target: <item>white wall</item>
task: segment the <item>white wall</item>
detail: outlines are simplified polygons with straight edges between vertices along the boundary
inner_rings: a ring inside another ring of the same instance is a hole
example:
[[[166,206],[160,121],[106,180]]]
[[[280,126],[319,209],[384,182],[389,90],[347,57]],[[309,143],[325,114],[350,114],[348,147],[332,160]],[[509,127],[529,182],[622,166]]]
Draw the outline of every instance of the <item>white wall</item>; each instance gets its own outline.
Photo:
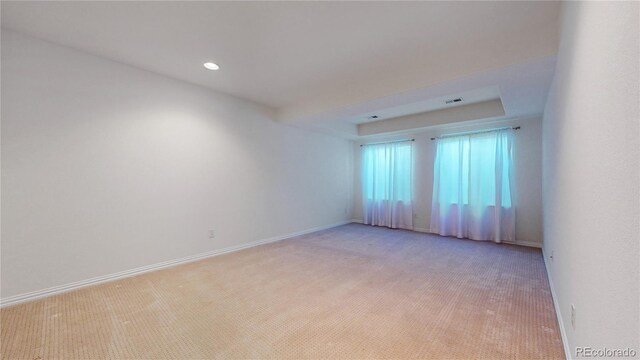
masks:
[[[351,164],[352,142],[279,124],[272,121],[273,111],[262,106],[87,54],[3,30],[2,35],[2,198],[1,289],[3,298],[195,254],[348,220],[351,214],[352,168]],[[216,239],[208,239],[208,229],[216,229]],[[203,69],[202,76],[216,76]]]
[[[521,126],[520,130],[515,131],[515,140],[516,144],[514,152],[515,182],[515,192],[514,196],[517,217],[516,226],[516,242],[529,245],[541,246],[542,240],[541,140],[541,118],[524,119],[496,122],[451,128],[443,127],[413,134],[388,139],[405,138],[415,138],[414,149],[414,196],[415,200],[414,209],[414,227],[420,231],[429,231],[433,183],[433,164],[435,157],[435,143],[430,138],[444,133],[457,132],[506,126]],[[354,220],[363,221],[361,187],[361,151],[360,144],[379,141],[374,139],[356,142],[354,148]]]
[[[543,121],[544,217],[544,248],[571,355],[575,357],[577,347],[610,348],[634,348],[640,356],[640,278],[639,219],[640,215],[639,52],[639,2],[566,2],[563,9],[561,41],[555,77],[548,99]],[[571,323],[571,303],[576,307],[575,329]]]

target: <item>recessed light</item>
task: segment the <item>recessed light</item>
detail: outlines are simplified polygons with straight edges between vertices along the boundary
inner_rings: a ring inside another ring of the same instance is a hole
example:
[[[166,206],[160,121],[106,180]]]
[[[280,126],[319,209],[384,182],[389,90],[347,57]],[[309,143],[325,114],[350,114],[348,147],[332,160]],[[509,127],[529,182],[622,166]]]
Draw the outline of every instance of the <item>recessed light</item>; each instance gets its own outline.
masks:
[[[218,70],[220,67],[216,64],[212,62],[206,62],[205,64],[204,62],[204,67],[209,70]]]

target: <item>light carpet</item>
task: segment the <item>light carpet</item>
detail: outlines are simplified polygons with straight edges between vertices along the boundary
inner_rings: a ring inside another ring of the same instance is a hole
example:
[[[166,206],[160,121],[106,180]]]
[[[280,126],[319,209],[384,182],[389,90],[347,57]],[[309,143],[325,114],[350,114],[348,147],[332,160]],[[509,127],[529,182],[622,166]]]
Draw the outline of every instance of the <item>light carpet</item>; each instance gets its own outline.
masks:
[[[2,359],[133,359],[272,358],[283,359],[319,358],[514,359],[562,359],[564,355],[541,252],[537,249],[448,238],[413,232],[352,224],[71,292],[0,310]]]

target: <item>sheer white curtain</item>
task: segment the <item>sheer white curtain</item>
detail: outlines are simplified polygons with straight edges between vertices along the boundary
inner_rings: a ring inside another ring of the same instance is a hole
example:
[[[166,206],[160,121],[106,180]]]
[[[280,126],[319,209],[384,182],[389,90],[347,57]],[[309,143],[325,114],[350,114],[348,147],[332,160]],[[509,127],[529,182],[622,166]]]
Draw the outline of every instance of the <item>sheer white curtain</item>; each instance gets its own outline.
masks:
[[[512,165],[513,129],[495,131],[437,139],[434,169],[434,183],[430,231],[441,235],[499,242],[504,240],[511,241],[515,240],[515,209],[512,203]]]
[[[362,167],[362,179],[364,223],[368,224],[396,228],[413,229],[412,180],[412,166],[413,142],[396,142],[363,146]]]

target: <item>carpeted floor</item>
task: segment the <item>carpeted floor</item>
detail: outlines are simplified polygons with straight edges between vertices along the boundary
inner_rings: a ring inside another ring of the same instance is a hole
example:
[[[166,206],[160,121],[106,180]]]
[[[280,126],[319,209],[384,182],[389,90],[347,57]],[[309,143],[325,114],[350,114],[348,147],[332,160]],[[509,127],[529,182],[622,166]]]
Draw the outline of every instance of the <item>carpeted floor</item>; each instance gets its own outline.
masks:
[[[276,358],[280,359],[309,358],[536,359],[562,359],[564,355],[541,252],[536,249],[439,237],[432,235],[353,224],[84,289],[1,310],[1,359],[99,359]]]

